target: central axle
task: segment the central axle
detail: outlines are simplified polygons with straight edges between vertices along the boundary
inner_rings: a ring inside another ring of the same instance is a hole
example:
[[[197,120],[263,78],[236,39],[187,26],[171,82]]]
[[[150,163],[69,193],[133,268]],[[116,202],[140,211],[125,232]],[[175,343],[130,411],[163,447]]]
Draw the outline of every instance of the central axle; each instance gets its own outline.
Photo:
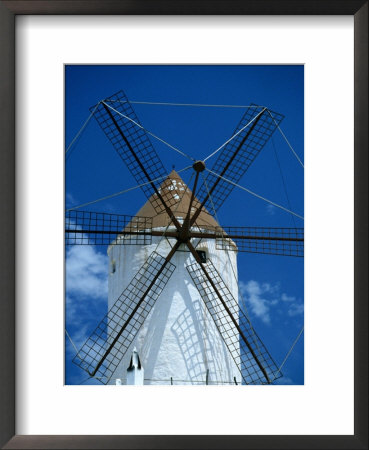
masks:
[[[200,160],[197,160],[192,166],[195,171],[199,173],[200,172],[204,171],[206,167],[204,162]]]

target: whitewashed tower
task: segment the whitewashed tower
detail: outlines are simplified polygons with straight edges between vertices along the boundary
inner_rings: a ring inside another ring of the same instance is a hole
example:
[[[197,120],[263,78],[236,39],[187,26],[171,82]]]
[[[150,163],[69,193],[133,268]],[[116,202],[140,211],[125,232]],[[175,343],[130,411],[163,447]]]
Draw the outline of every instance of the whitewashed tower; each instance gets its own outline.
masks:
[[[110,381],[120,377],[125,385],[126,370],[130,363],[133,348],[136,347],[145,371],[145,384],[203,384],[207,382],[211,384],[241,383],[241,374],[235,362],[239,357],[239,352],[231,355],[188,272],[185,266],[194,262],[194,258],[185,245],[181,245],[174,255],[171,261],[176,267],[167,284],[118,367]],[[109,263],[109,300],[109,310],[154,250],[165,257],[174,245],[174,240],[154,235],[150,245],[112,245],[108,247]],[[217,250],[215,239],[194,239],[193,243],[201,257],[212,263],[220,274],[234,298],[238,299],[237,276],[237,251]],[[184,220],[190,205],[191,191],[176,172],[172,171],[168,178],[162,185],[160,191],[163,196],[171,196],[176,201],[172,207],[175,216],[180,223]],[[166,212],[158,214],[149,200],[138,212],[136,216],[151,217],[153,230],[162,232],[174,229]],[[220,230],[220,226],[204,208],[195,222],[202,232]]]

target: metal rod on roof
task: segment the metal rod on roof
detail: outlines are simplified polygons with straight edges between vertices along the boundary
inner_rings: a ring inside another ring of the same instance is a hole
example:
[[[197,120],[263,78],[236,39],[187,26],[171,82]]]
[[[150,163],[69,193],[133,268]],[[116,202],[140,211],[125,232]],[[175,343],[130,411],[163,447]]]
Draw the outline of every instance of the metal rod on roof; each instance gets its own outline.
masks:
[[[221,173],[216,180],[194,215],[191,219],[190,226],[195,222],[201,211],[204,207],[209,198],[210,197],[220,181],[222,176],[226,173],[229,167],[232,163],[241,149],[244,143],[248,138],[260,119],[266,108],[264,108],[256,117],[256,119],[235,151],[225,166]]]

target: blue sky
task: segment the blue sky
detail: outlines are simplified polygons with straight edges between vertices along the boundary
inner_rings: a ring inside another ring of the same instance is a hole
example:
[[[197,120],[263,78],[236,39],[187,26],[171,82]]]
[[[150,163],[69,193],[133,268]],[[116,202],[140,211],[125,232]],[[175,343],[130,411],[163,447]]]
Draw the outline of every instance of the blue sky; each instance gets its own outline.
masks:
[[[302,161],[304,156],[303,114],[304,110],[304,66],[277,65],[269,66],[144,66],[82,66],[74,65],[65,67],[65,141],[67,147],[90,114],[89,108],[100,100],[122,89],[130,100],[136,101],[236,105],[260,104],[284,115],[281,129]],[[281,363],[303,325],[304,277],[303,258],[239,253],[238,264],[240,288],[255,329],[277,363]],[[204,159],[230,137],[244,112],[241,108],[203,108],[136,104],[132,105],[145,128],[197,159]],[[69,151],[65,168],[67,209],[137,185],[134,179],[93,118]],[[71,246],[66,248],[66,329],[77,346],[81,345],[106,311],[107,303],[107,260],[105,248],[96,246]],[[304,212],[304,178],[303,169],[281,135],[277,130],[241,180],[241,185],[303,216]],[[274,206],[235,187],[230,196],[217,213],[222,226],[262,226],[303,227],[303,221]],[[147,199],[139,188],[126,194],[91,205],[81,209],[135,215]],[[304,384],[304,342],[302,336],[284,366],[281,384]],[[174,168],[179,170],[191,164],[187,159],[155,140],[151,139],[168,173]],[[65,384],[79,384],[88,378],[87,374],[70,362],[76,351],[66,337]],[[189,182],[191,171],[181,173],[183,180]],[[210,168],[216,157],[208,161]]]

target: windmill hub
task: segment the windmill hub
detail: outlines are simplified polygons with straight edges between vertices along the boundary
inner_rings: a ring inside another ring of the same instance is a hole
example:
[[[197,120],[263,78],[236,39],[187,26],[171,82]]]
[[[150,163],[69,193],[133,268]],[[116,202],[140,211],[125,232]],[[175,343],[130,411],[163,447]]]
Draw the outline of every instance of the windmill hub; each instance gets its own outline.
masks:
[[[178,234],[178,238],[177,238],[181,243],[185,243],[189,241],[191,236],[188,228],[184,226],[182,226]]]
[[[204,162],[200,160],[196,161],[193,165],[193,167],[196,172],[200,172],[204,171],[206,167]]]

